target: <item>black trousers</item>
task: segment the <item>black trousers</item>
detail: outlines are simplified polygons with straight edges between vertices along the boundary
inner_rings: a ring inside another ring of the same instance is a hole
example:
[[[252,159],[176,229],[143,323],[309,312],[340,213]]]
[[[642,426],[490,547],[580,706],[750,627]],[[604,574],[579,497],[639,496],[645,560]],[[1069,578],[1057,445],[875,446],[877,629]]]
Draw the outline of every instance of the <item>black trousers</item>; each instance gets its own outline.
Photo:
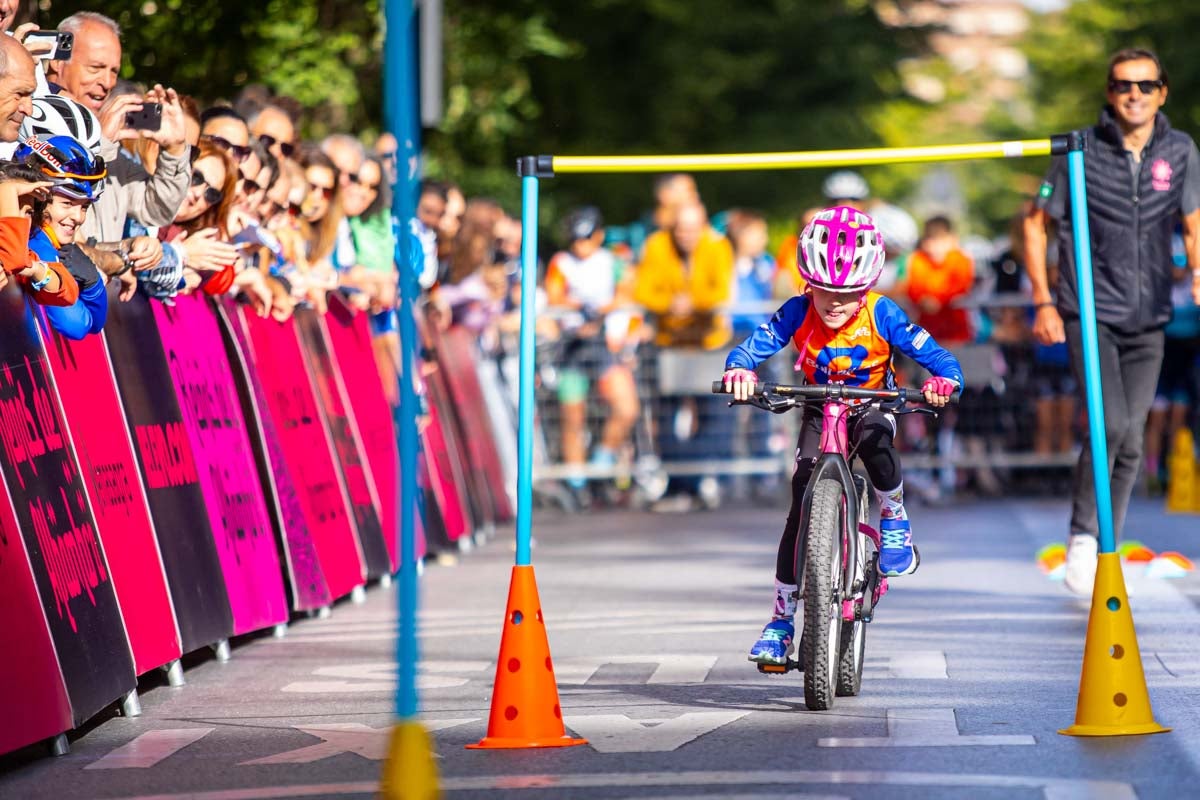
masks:
[[[1154,397],[1163,358],[1164,336],[1162,329],[1127,334],[1099,322],[1097,333],[1108,462],[1111,490],[1114,537],[1120,535],[1143,454],[1145,424]],[[1083,445],[1075,473],[1070,533],[1099,534],[1089,426],[1084,426]],[[1065,325],[1072,369],[1080,388],[1082,400],[1086,403],[1081,324],[1078,319],[1067,319]]]
[[[874,487],[883,491],[891,490],[900,485],[902,477],[899,456],[894,447],[896,428],[894,416],[872,408],[851,420],[848,429],[851,451],[860,458]],[[777,556],[776,579],[785,584],[796,584],[795,553],[805,491],[820,452],[820,441],[823,419],[819,412],[806,412],[802,419],[797,445],[796,468],[792,478],[791,505],[781,538]]]

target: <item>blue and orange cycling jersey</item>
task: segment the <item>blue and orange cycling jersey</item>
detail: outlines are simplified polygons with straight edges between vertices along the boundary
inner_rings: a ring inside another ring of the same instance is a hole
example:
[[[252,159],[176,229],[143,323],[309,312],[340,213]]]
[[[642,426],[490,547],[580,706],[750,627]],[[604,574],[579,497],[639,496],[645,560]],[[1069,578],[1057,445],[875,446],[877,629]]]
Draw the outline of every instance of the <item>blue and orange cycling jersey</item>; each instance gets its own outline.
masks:
[[[838,329],[831,329],[822,322],[808,295],[793,297],[730,353],[726,361],[726,369],[752,369],[793,341],[800,354],[796,366],[808,384],[842,383],[846,385],[870,389],[895,388],[892,360],[894,350],[899,350],[937,377],[944,377],[963,385],[963,376],[956,358],[933,340],[925,330],[911,321],[894,301],[875,292],[868,292],[856,315]]]

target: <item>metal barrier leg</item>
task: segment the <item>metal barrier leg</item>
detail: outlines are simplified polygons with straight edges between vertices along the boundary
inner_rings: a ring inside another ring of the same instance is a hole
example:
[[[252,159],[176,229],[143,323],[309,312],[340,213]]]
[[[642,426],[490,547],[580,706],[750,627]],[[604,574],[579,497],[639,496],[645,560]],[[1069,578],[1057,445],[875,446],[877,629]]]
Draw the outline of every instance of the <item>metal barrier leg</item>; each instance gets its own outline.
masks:
[[[360,585],[353,588],[350,596],[353,604],[358,605],[365,603],[366,599],[366,592],[365,587]]]
[[[51,756],[56,757],[64,756],[70,754],[70,746],[69,741],[65,733],[61,733],[56,736],[48,740],[48,743]]]
[[[136,688],[123,695],[121,702],[121,707],[122,715],[126,717],[137,717],[141,715],[142,710],[138,693]]]
[[[218,662],[223,663],[228,662],[232,656],[228,639],[222,639],[211,645]]]
[[[183,687],[186,683],[182,666],[180,659],[175,659],[162,667],[166,673],[169,687]]]

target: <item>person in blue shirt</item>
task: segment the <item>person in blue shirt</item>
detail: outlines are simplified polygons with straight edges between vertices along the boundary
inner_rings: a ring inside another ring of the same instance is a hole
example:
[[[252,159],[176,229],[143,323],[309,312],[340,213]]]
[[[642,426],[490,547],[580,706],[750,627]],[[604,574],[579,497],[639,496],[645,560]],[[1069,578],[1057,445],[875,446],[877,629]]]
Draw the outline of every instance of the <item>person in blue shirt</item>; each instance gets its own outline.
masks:
[[[30,210],[32,219],[29,247],[43,260],[61,262],[75,278],[80,288],[78,299],[71,306],[45,308],[51,326],[66,338],[76,340],[101,331],[106,321],[108,304],[105,284],[95,264],[75,242],[76,231],[82,226],[91,205],[101,193],[107,172],[102,158],[91,154],[85,146],[72,137],[65,136],[29,136],[17,149],[14,160],[34,168],[51,184],[48,200],[35,201]]]

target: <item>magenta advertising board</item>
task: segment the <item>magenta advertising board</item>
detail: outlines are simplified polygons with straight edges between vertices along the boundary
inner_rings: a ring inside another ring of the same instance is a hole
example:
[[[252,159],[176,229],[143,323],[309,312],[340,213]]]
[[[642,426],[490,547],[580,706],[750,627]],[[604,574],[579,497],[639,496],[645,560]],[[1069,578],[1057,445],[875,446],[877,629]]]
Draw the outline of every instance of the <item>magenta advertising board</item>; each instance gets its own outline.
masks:
[[[205,499],[226,586],[236,634],[242,634],[287,621],[288,610],[278,552],[243,414],[213,308],[204,294],[176,298],[175,306],[153,303],[154,313]]]
[[[91,501],[98,532],[104,547],[138,675],[181,656],[181,645],[173,613],[161,556],[103,336],[93,335],[74,342],[55,333],[40,311],[38,317],[46,347],[49,367],[57,389]]]
[[[224,298],[216,308],[221,329],[227,336],[225,344],[237,379],[245,418],[255,435],[251,437],[260,473],[264,477],[263,486],[284,549],[294,610],[310,610],[328,605],[332,598],[304,512],[295,480],[287,463],[277,427],[271,414],[259,372],[250,366],[253,351],[243,318],[237,304],[232,300]]]
[[[299,500],[331,597],[341,597],[365,582],[366,572],[351,512],[330,441],[293,321],[281,323],[271,319],[262,319],[242,309],[237,309],[249,334],[250,358],[265,395],[266,407],[278,434],[283,456],[296,487]]]

